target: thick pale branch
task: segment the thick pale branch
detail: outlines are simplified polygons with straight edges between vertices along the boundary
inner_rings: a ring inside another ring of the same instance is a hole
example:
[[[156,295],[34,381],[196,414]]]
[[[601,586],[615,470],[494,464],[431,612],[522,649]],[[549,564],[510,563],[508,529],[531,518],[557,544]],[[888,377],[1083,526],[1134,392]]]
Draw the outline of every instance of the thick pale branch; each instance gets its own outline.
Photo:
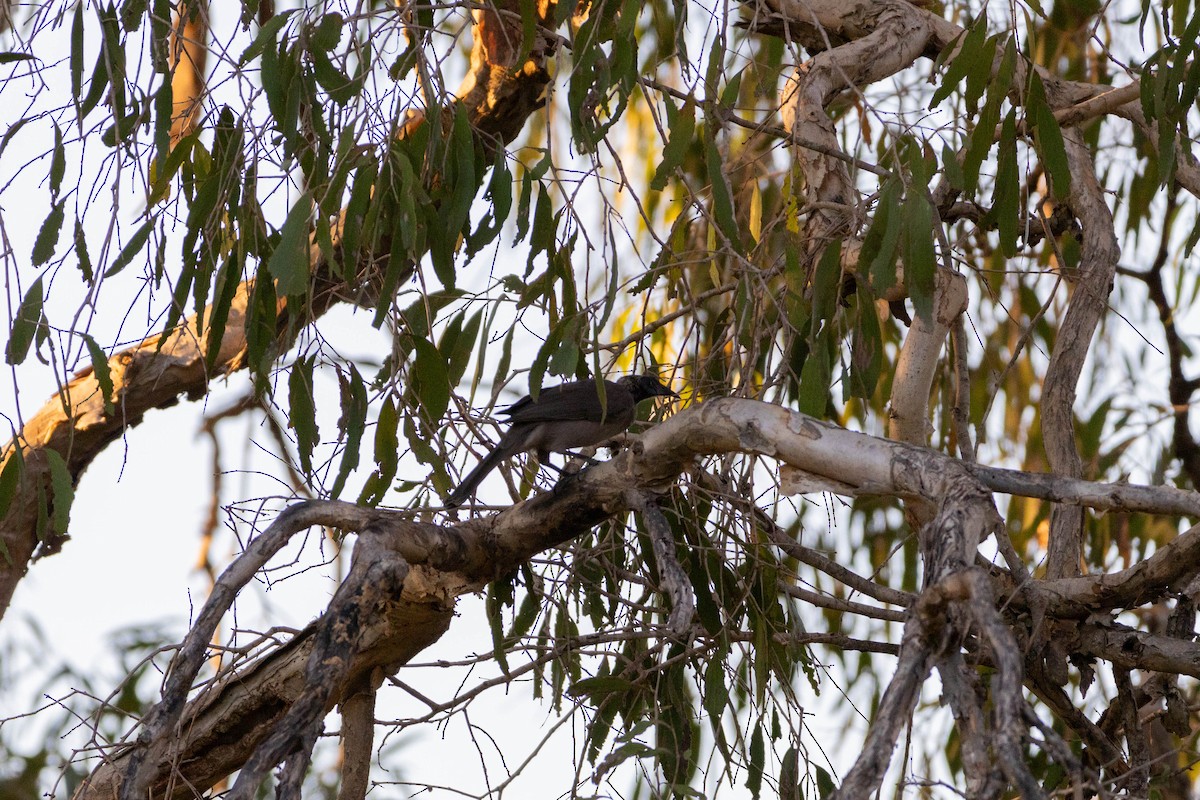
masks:
[[[774,13],[805,26],[816,22],[819,28],[827,16],[836,16],[840,23],[854,19],[856,40],[838,44],[797,67],[781,94],[781,116],[796,145],[794,152],[805,177],[805,197],[811,203],[827,203],[858,208],[860,198],[844,159],[826,153],[841,153],[840,141],[825,107],[840,91],[881,80],[910,66],[923,52],[931,33],[925,17],[907,3],[817,3],[774,0],[765,4]],[[819,248],[832,238],[844,238],[855,233],[856,221],[837,211],[819,211],[811,216],[806,232],[811,248]],[[819,150],[805,146],[812,141],[820,146]]]

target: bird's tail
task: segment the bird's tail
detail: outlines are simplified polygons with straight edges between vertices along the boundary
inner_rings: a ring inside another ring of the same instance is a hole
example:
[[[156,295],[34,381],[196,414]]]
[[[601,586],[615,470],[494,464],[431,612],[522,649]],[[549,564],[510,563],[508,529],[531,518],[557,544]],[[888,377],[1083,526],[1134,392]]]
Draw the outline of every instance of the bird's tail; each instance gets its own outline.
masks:
[[[444,505],[449,508],[460,506],[475,493],[478,486],[490,471],[494,469],[499,463],[510,455],[502,440],[460,483],[456,489],[448,496]]]

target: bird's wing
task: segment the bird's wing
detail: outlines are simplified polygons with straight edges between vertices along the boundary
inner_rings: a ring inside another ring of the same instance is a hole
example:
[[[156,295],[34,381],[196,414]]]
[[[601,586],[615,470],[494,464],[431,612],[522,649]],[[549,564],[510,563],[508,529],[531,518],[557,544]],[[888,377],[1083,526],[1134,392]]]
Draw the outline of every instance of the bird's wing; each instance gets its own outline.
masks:
[[[605,405],[601,404],[594,381],[588,380],[567,383],[543,390],[536,401],[527,396],[500,413],[506,414],[513,424],[519,424],[566,420],[602,422],[627,413],[633,406],[633,398],[628,390],[612,382],[605,381]]]

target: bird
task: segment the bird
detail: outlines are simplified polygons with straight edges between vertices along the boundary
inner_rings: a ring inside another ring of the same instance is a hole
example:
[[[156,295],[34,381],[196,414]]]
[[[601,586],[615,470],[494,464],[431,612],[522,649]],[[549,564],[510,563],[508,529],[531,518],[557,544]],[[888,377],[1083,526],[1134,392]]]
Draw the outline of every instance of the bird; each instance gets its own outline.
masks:
[[[549,454],[600,444],[625,431],[634,420],[636,407],[640,402],[655,397],[679,398],[677,394],[652,374],[620,377],[616,382],[603,380],[604,398],[602,402],[595,380],[575,381],[544,389],[536,400],[527,395],[499,413],[509,417],[510,426],[497,444],[461,482],[445,501],[446,508],[457,507],[473,494],[484,477],[502,461],[521,452],[535,450],[542,465],[548,463]]]

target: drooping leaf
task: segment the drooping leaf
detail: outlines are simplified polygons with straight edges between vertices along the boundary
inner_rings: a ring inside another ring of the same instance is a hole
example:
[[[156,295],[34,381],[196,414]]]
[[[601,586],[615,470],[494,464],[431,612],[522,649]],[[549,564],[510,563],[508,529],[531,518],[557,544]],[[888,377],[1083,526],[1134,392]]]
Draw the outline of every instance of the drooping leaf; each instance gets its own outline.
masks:
[[[747,776],[745,784],[752,797],[756,800],[760,795],[765,767],[765,753],[764,734],[761,723],[756,722],[751,738],[749,752],[749,759],[747,763]]]
[[[26,357],[42,319],[44,295],[43,286],[43,277],[39,276],[28,289],[13,321],[8,342],[6,346],[5,361],[12,366],[22,363]]]
[[[929,108],[935,108],[953,92],[961,81],[978,68],[985,51],[984,42],[987,26],[987,14],[980,14],[976,21],[962,34],[945,47],[940,58],[957,49],[955,56],[951,59],[940,84],[931,97]],[[990,74],[991,59],[987,58],[986,68]]]
[[[310,191],[306,191],[300,197],[289,212],[280,233],[280,239],[267,264],[268,271],[276,282],[276,293],[281,296],[302,296],[308,289],[310,273],[310,223],[313,207],[313,199]]]
[[[972,194],[976,191],[981,165],[988,155],[994,143],[995,128],[1000,122],[1001,109],[1011,85],[1017,57],[1015,38],[1009,36],[1000,65],[994,78],[988,85],[986,99],[982,109],[969,136],[963,160],[963,184],[965,191]]]
[[[319,432],[316,420],[315,398],[313,385],[315,361],[315,356],[298,358],[291,367],[289,378],[289,407],[288,411],[289,425],[296,431],[297,447],[302,471],[307,475],[312,474],[312,453],[319,441]]]
[[[813,273],[812,288],[812,312],[811,323],[814,334],[823,322],[832,318],[840,300],[841,286],[841,249],[842,241],[838,239],[828,245],[824,250]]]
[[[683,162],[684,158],[691,146],[695,135],[695,106],[691,103],[683,103],[682,107],[677,109],[671,101],[666,99],[666,110],[668,135],[663,148],[662,158],[657,167],[650,185],[651,189],[661,192],[674,172]]]
[[[13,500],[16,496],[20,480],[24,472],[24,457],[19,445],[10,442],[8,446],[14,448],[12,454],[4,463],[3,468],[0,472],[0,521],[4,520]],[[6,550],[3,555],[7,564],[12,565],[11,556]],[[8,451],[3,451],[2,455],[8,455]]]
[[[216,276],[214,298],[207,314],[206,355],[206,364],[210,370],[215,368],[220,352],[233,300],[241,284],[244,255],[236,249],[223,263]]]
[[[67,532],[70,515],[70,511],[74,500],[74,491],[73,480],[66,463],[61,455],[52,448],[45,448],[43,452],[47,458],[50,469],[52,513],[50,520],[50,530],[55,534],[63,534]]]
[[[29,122],[34,118],[32,117],[25,117],[10,125],[0,139],[0,155],[2,155],[13,137]]]
[[[898,178],[889,178],[881,189],[873,218],[865,236],[859,258],[859,271],[865,266],[875,294],[879,296],[897,284],[896,264],[898,256],[901,233],[901,184]]]
[[[1032,129],[1035,146],[1050,178],[1053,190],[1057,197],[1064,198],[1069,196],[1071,185],[1071,175],[1063,138],[1059,124],[1047,102],[1043,83],[1036,71],[1030,71],[1030,89],[1026,99],[1027,121]]]
[[[78,261],[78,265],[81,273],[85,281],[90,285],[94,278],[92,264],[88,250],[86,238],[82,224],[77,216],[75,220],[74,241],[75,251]]]
[[[53,255],[57,244],[65,214],[65,200],[61,200],[53,205],[49,213],[43,222],[36,237],[31,257],[32,266],[40,266],[48,262]]]
[[[78,107],[82,97],[83,50],[84,46],[83,40],[84,30],[83,13],[85,4],[84,0],[77,0],[72,20],[71,40],[69,64],[70,68],[72,98]]]
[[[918,315],[927,320],[932,319],[936,261],[933,226],[934,222],[932,208],[921,186],[915,181],[902,207],[903,240],[902,245],[906,284],[915,309]]]
[[[426,339],[413,337],[412,342],[415,352],[411,388],[420,402],[426,420],[431,423],[436,423],[444,414],[449,404],[450,386],[445,359],[435,346]]]
[[[374,440],[374,459],[377,466],[375,471],[367,480],[360,495],[358,502],[371,507],[378,505],[389,488],[398,468],[399,456],[399,441],[398,437],[399,417],[394,399],[389,396],[383,402],[377,422]]]
[[[1002,125],[997,164],[997,171],[993,196],[993,205],[989,216],[999,229],[1001,250],[1007,258],[1016,255],[1017,238],[1020,228],[1019,210],[1020,182],[1016,149],[1016,123],[1015,110],[1010,109]]]
[[[57,198],[59,194],[66,167],[65,149],[60,128],[55,121],[54,126],[54,140],[51,163],[49,173],[49,184],[52,198]]]
[[[348,374],[339,368],[338,373],[341,414],[338,421],[339,438],[345,440],[345,449],[342,454],[336,478],[330,490],[331,499],[337,498],[344,488],[348,476],[359,464],[362,439],[366,428],[366,416],[368,407],[365,383],[354,364],[349,364]]]
[[[262,54],[269,48],[273,48],[278,34],[291,15],[296,13],[297,9],[290,9],[278,13],[262,26],[251,45],[247,47],[238,60],[238,65],[243,66],[254,58]]]
[[[734,214],[732,195],[724,173],[720,152],[715,139],[711,134],[706,137],[706,147],[705,154],[707,171],[712,193],[712,212],[718,228],[735,252],[744,252],[740,231]]]
[[[154,220],[152,218],[146,220],[134,233],[106,271],[103,277],[110,277],[118,273],[131,263],[145,245],[153,229]]]
[[[874,394],[883,366],[883,345],[881,328],[870,289],[859,282],[857,289],[858,317],[852,339],[848,391],[850,395],[869,400]]]
[[[84,340],[89,353],[92,369],[100,388],[106,414],[111,415],[115,413],[114,398],[114,386],[107,356],[91,335],[84,333]]]
[[[801,413],[820,418],[824,416],[827,408],[832,374],[832,366],[828,343],[831,337],[829,328],[823,328],[804,362],[800,377],[798,397],[798,406]]]

